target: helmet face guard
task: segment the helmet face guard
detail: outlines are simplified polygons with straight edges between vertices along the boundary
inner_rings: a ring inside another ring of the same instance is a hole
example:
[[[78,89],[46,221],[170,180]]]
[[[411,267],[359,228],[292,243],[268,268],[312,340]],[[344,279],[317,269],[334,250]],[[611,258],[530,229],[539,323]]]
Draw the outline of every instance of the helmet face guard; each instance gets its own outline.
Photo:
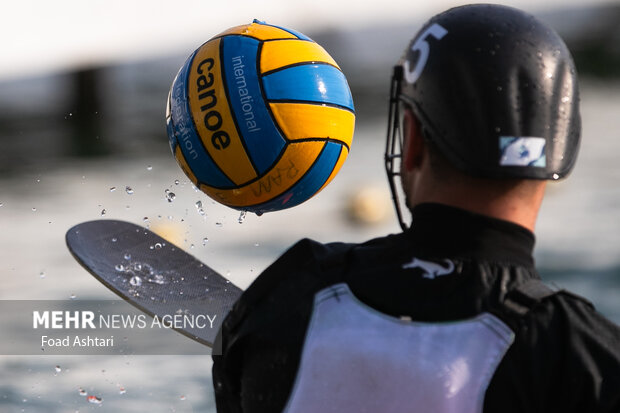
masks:
[[[401,106],[400,94],[403,69],[402,66],[395,66],[391,81],[389,103],[387,136],[384,157],[384,162],[393,201],[399,224],[404,231],[408,227],[403,218],[402,203],[403,201],[399,195],[399,189],[401,188],[400,175],[403,147],[403,140],[401,128],[402,121],[400,112]]]
[[[453,8],[430,19],[411,41],[399,63],[392,79],[387,142],[385,160],[390,186],[396,199],[396,183],[402,142],[399,108],[400,102],[404,102],[418,118],[425,138],[433,143],[452,165],[466,174],[485,178],[558,179],[567,175],[574,165],[579,147],[581,131],[577,77],[572,57],[562,39],[552,30],[532,16],[514,8],[487,4],[478,4]],[[397,205],[397,213],[403,227],[402,216]]]

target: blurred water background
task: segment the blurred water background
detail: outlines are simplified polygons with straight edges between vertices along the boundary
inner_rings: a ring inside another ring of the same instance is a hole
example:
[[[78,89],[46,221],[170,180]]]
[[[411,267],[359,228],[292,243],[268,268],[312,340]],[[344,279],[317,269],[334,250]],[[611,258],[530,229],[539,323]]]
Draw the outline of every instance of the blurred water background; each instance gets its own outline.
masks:
[[[340,26],[300,23],[293,27],[311,36],[328,50],[347,74],[357,109],[356,133],[349,158],[336,179],[318,196],[291,210],[240,219],[240,213],[220,206],[193,188],[171,157],[164,126],[164,105],[170,82],[189,53],[201,43],[230,25],[211,27],[188,45],[159,56],[76,65],[69,68],[0,77],[0,299],[27,300],[113,299],[117,297],[86,273],[72,258],[64,245],[64,233],[73,225],[86,220],[106,218],[126,220],[150,227],[225,275],[240,287],[245,287],[278,255],[302,236],[324,241],[359,241],[399,230],[392,212],[382,161],[387,107],[387,91],[391,66],[427,15],[409,12],[408,22]],[[620,163],[620,115],[620,4],[607,2],[580,8],[547,9],[536,12],[564,36],[575,56],[582,81],[583,144],[578,164],[568,180],[551,184],[538,222],[536,259],[544,279],[584,295],[617,324],[620,320]],[[74,412],[78,411],[165,412],[193,412],[214,411],[209,356],[0,356],[0,412]],[[101,405],[89,405],[78,389],[104,399]],[[292,26],[280,14],[276,20],[256,15],[275,24]]]

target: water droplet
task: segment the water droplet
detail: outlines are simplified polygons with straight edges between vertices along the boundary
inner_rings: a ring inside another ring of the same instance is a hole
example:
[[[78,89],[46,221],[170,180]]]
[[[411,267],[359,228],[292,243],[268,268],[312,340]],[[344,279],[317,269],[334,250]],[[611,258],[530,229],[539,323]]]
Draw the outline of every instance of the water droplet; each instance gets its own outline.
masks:
[[[496,133],[500,133],[501,132],[501,128],[499,127],[495,127],[494,129]]]
[[[206,237],[204,237],[202,241],[202,245],[205,246],[208,242],[208,238]]]
[[[196,208],[199,209],[203,207],[203,205],[201,201],[197,201],[195,204]]]
[[[170,190],[166,189],[165,192],[165,196],[166,200],[170,203],[174,200],[176,196],[175,193],[171,192]]]
[[[496,90],[499,92],[500,92],[504,89],[500,86],[497,86]]]
[[[556,173],[555,172],[552,176],[553,179],[556,180],[560,178],[560,176]]]
[[[261,216],[263,215],[263,212],[261,211],[256,211],[255,214],[260,217]]]
[[[150,165],[147,165],[147,170],[150,171],[154,168]]]
[[[217,227],[221,227],[224,225],[220,222],[216,222],[215,224]]]
[[[141,278],[137,276],[132,276],[129,282],[132,286],[138,287],[142,285],[142,280]]]
[[[185,395],[181,395],[180,398],[180,400],[186,400],[186,396]]]
[[[157,250],[161,249],[163,245],[161,244],[163,243],[159,243],[159,242],[155,244],[154,247]]]
[[[153,278],[149,280],[149,281],[159,285],[162,285],[166,283],[165,280],[164,276],[160,274],[156,274]]]
[[[258,242],[254,244],[255,247],[259,247],[259,243]]]
[[[104,216],[106,213],[107,212],[105,208],[103,209],[102,209],[100,214],[102,215],[100,216]]]
[[[37,211],[37,208],[36,207],[32,207],[32,211],[35,212]]]
[[[0,201],[0,207],[4,206],[3,205],[2,201],[1,203]]]
[[[85,396],[87,395],[87,391],[83,390],[85,389],[79,388],[79,395],[81,396]]]
[[[180,182],[177,178],[174,182],[175,185],[179,185]]]
[[[90,403],[95,404],[102,404],[103,402],[102,398],[91,395],[87,397],[87,401]]]
[[[191,245],[190,243],[190,249],[194,249],[195,247],[196,246],[192,243]]]
[[[36,181],[36,183],[40,183],[41,181],[41,179],[37,178]]]
[[[46,273],[43,271],[41,271],[39,275],[42,279],[46,277]]]
[[[130,186],[126,186],[125,190],[127,194],[131,194],[130,195],[134,193],[134,191]]]
[[[130,260],[131,258],[131,254],[129,253],[125,253],[124,255],[124,259],[126,260]]]
[[[121,387],[119,389],[119,394],[121,394],[121,395],[126,393],[126,392],[125,388]]]
[[[148,222],[149,220],[150,219],[146,216],[142,218],[143,222]]]
[[[110,240],[114,243],[118,242],[117,241],[117,237],[116,239],[115,237]]]
[[[119,272],[123,272],[125,269],[125,268],[122,264],[118,264],[115,266],[115,270]]]
[[[72,300],[76,299],[76,295],[72,293],[69,298]]]
[[[62,370],[60,366],[58,365],[56,365],[55,368],[56,373],[60,373]]]
[[[109,188],[109,191],[112,192],[116,191],[116,187],[114,186],[113,186]]]
[[[245,221],[246,217],[246,211],[241,211],[240,215],[238,219],[239,224],[241,224]]]

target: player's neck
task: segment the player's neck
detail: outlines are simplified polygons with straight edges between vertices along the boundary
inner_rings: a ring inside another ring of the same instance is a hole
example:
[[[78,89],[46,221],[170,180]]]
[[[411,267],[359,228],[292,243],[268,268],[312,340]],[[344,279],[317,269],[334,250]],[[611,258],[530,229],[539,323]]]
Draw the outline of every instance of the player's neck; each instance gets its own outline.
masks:
[[[418,184],[410,199],[411,206],[423,203],[438,203],[460,208],[465,210],[518,224],[534,232],[537,217],[544,195],[545,185],[544,181],[516,184],[510,190],[494,187],[486,187],[478,185],[470,185],[462,183],[456,183],[452,185],[424,184]]]

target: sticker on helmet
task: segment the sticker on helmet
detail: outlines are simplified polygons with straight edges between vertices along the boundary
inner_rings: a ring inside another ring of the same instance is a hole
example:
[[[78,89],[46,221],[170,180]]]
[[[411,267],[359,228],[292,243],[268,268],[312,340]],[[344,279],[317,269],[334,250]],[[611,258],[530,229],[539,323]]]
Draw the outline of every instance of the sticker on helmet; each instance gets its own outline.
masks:
[[[537,137],[524,137],[500,136],[499,143],[501,156],[499,162],[500,166],[522,166],[545,167],[546,163],[545,145],[547,141],[543,138]]]

